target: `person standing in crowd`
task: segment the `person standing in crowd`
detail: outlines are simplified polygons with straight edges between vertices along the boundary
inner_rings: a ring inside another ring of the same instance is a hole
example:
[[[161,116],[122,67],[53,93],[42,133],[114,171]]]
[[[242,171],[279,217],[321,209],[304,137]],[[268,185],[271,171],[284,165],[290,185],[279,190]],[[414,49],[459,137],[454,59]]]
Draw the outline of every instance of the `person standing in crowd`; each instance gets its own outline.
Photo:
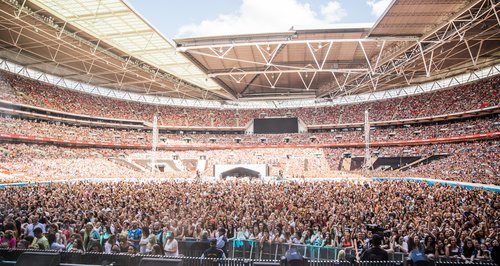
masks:
[[[165,241],[164,236],[164,231],[160,222],[156,221],[158,222],[154,222],[153,226],[153,230],[152,232],[155,236],[157,240],[157,243],[162,247]]]
[[[92,222],[88,222],[85,226],[84,233],[83,242],[85,251],[89,251],[93,245],[93,242],[95,242],[99,241],[100,236],[97,230],[94,229],[93,224]]]
[[[0,247],[9,248],[15,248],[16,246],[17,241],[12,230],[6,230],[5,233],[0,231]]]
[[[226,258],[225,253],[222,249],[217,248],[217,244],[218,240],[216,239],[211,239],[210,242],[210,247],[202,253],[201,257],[203,258],[222,259]]]
[[[46,237],[43,235],[42,228],[38,227],[37,227],[33,230],[34,234],[35,238],[34,237],[32,244],[29,246],[32,248],[46,250],[44,249],[49,249],[49,243]]]
[[[219,228],[218,233],[218,235],[216,239],[217,241],[217,248],[221,249],[227,256],[227,244],[228,240],[226,236],[226,230],[223,228]]]
[[[51,250],[59,250],[57,251],[65,250],[65,245],[61,244],[60,245],[57,241],[57,236],[53,233],[49,233],[47,237],[48,242]]]
[[[166,234],[167,239],[164,247],[165,255],[166,256],[178,257],[179,255],[178,245],[178,241],[175,239],[172,231],[168,231]]]
[[[387,251],[386,251],[380,247],[382,242],[382,238],[379,234],[374,234],[371,240],[371,243],[372,247],[364,251],[361,255],[361,260],[364,261],[388,261],[388,255]]]
[[[138,222],[136,221],[132,221],[131,227],[128,231],[127,239],[134,247],[136,251],[139,250],[140,246],[139,244],[143,234],[142,230],[139,228],[138,227]]]

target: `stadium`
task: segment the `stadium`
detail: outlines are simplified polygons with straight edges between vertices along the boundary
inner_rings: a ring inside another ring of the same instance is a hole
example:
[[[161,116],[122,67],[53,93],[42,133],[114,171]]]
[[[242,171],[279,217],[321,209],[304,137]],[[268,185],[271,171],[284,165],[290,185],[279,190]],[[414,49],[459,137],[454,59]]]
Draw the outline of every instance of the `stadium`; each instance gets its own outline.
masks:
[[[347,265],[500,265],[500,89],[500,3],[496,0],[384,0],[388,5],[374,23],[348,23],[323,26],[293,26],[280,31],[237,32],[229,34],[173,37],[164,34],[138,10],[124,0],[0,0],[0,197],[0,265],[239,265]],[[309,1],[289,0],[278,3],[300,3]]]

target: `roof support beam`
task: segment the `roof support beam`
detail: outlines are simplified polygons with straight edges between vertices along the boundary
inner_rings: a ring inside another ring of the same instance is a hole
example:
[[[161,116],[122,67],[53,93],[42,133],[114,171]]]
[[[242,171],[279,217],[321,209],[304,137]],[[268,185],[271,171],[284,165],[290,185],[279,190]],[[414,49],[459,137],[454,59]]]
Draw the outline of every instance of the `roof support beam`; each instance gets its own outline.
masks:
[[[317,72],[319,73],[324,72],[333,73],[331,72],[340,73],[365,73],[369,70],[365,68],[340,69],[336,68],[334,69],[328,68],[324,68],[320,70],[311,68],[300,68],[302,69],[282,70],[268,70],[246,71],[242,71],[241,74],[251,75],[254,74],[266,74],[295,73],[305,73]],[[220,72],[208,74],[209,77],[228,76],[236,74],[232,72]]]
[[[313,75],[310,79],[309,82],[306,82],[308,77],[308,72],[305,72],[305,77],[302,76],[302,73],[298,72],[298,74],[307,91],[309,90],[317,74],[317,71],[313,71]]]
[[[378,42],[382,41],[395,42],[418,41],[418,38],[412,37],[382,37],[378,38],[364,38],[342,39],[326,39],[304,40],[263,41],[256,42],[240,43],[213,44],[205,45],[194,45],[184,44],[180,43],[180,46],[176,48],[177,51],[184,52],[191,50],[208,49],[212,48],[214,49],[228,47],[235,47],[260,45],[261,46],[271,45],[288,44],[286,45],[295,44],[320,43],[345,43],[368,42]]]
[[[277,77],[275,79],[275,73],[271,73],[271,80],[268,76],[268,74],[264,73],[264,76],[266,80],[267,80],[270,85],[270,87],[274,89],[282,74],[283,73],[278,73]]]
[[[429,62],[427,65],[426,59],[424,54],[424,50],[422,47],[422,43],[420,42],[418,42],[419,47],[423,62],[426,73],[426,77],[430,77],[431,73],[432,60],[433,58],[434,50],[431,51],[430,60],[429,58]]]
[[[150,34],[154,32],[152,29],[146,29],[148,30],[131,31],[114,33],[110,34],[106,34],[98,36],[99,38],[104,39],[109,39],[121,37],[132,37],[140,35]]]
[[[322,42],[319,42],[317,48],[315,48],[310,44],[313,42],[308,42],[307,45],[311,54],[312,54],[314,60],[317,66],[318,71],[319,70],[322,70],[323,68],[329,53],[332,47],[333,42],[328,42],[326,54],[321,62],[321,64],[316,55],[317,52],[321,50],[325,47]]]
[[[360,46],[367,63],[369,67],[370,72],[373,73],[374,73],[374,69],[373,69],[369,58],[368,57],[363,44],[360,40],[359,42],[358,42]]]
[[[490,0],[492,10],[494,15],[495,15],[498,25],[499,27],[500,25],[500,19],[498,14],[496,10],[496,5],[499,3],[495,4],[494,0]]]
[[[482,46],[484,41],[482,39],[479,43],[478,51],[477,52],[476,56],[474,56],[471,50],[471,46],[470,46],[468,41],[466,40],[468,39],[463,39],[464,43],[466,44],[467,50],[471,58],[471,60],[474,66],[478,65],[477,64],[477,61],[479,57]]]
[[[266,65],[270,66],[275,57],[280,50],[283,44],[277,44],[272,51],[271,53],[270,49],[271,51],[270,45],[267,45],[266,49],[264,50],[262,49],[260,45],[255,45],[255,46],[260,53],[262,57],[266,63]]]
[[[116,86],[131,85],[144,83],[148,83],[150,81],[144,80],[140,81],[132,81],[119,83],[117,82],[104,83],[100,83],[94,84],[97,86],[107,87],[110,86]]]
[[[372,68],[374,73],[382,74],[382,76],[394,73],[391,69],[400,69],[400,71],[394,71],[398,74],[403,74],[407,82],[412,82],[404,74],[403,69],[415,64],[420,57],[422,60],[424,69],[427,77],[431,75],[434,63],[434,50],[439,48],[444,44],[453,40],[461,42],[466,38],[465,33],[475,25],[478,25],[492,16],[497,15],[492,13],[500,3],[496,3],[490,0],[476,0],[468,5],[449,20],[437,27],[432,31],[423,36],[417,41],[410,45],[401,49],[385,58],[378,60],[383,62],[376,68]],[[359,86],[367,87],[371,83],[361,82]],[[386,64],[391,64],[393,68],[385,68],[387,71],[382,71]],[[439,63],[444,63],[442,58]],[[480,57],[477,54],[474,59]],[[319,96],[327,95],[325,94]]]
[[[16,18],[19,19],[22,11],[24,8],[25,4],[27,0],[23,0],[23,2],[17,13],[15,15]]]
[[[131,54],[138,55],[155,54],[159,53],[174,52],[175,50],[171,48],[167,48],[161,47],[163,48],[148,49],[134,50],[130,51]]]
[[[344,91],[345,90],[345,86],[347,81],[349,77],[349,74],[351,73],[346,73],[346,75],[342,85],[340,84],[336,74],[334,73],[336,72],[331,72],[337,85],[340,90],[340,91]]]
[[[72,22],[84,21],[91,20],[107,18],[121,16],[131,14],[131,11],[127,10],[119,10],[121,11],[116,11],[99,13],[85,14],[81,15],[69,16],[65,18],[67,21]]]

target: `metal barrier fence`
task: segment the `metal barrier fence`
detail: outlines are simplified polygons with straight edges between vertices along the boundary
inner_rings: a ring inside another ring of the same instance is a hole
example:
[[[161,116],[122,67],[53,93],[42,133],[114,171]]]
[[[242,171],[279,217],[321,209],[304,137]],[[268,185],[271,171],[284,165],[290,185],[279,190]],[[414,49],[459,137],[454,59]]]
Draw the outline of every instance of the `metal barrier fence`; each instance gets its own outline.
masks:
[[[309,245],[289,244],[265,244],[261,245],[259,241],[245,240],[246,241],[238,240],[231,240],[228,244],[228,249],[229,257],[237,258],[256,259],[278,260],[285,255],[286,251],[293,248],[299,252],[302,256],[307,257],[311,260],[336,260],[340,250],[344,250],[347,256],[355,256],[355,250],[352,248],[322,247]],[[404,253],[389,253],[389,260],[403,263],[406,259]]]
[[[231,258],[219,260],[207,259],[203,259],[198,256],[190,256],[172,257],[145,255],[140,254],[134,255],[124,253],[116,254],[108,254],[92,252],[87,252],[49,251],[26,249],[10,249],[0,248],[0,257],[5,261],[10,262],[11,266],[25,253],[40,253],[57,255],[61,265],[71,264],[74,265],[106,265],[112,262],[114,266],[131,266],[154,265],[167,265],[206,266],[265,266],[280,265],[280,259],[274,260],[259,259]],[[298,265],[307,266],[350,266],[355,265],[348,261],[324,260],[316,260],[308,259]],[[465,262],[455,261],[435,261],[431,263],[437,266],[492,266],[497,265],[492,261]],[[391,266],[406,265],[406,261],[363,261],[356,264],[362,266]],[[30,261],[39,261],[36,254]],[[147,259],[150,263],[144,263]],[[411,266],[411,261],[407,264]],[[25,264],[28,265],[36,265],[34,264]]]
[[[471,263],[472,262],[453,261],[436,261],[435,264],[435,266],[479,266],[495,266],[497,265],[495,262],[491,261],[475,261]]]
[[[59,260],[61,264],[92,265],[107,265],[111,263],[115,266],[135,266],[142,265],[141,261],[146,260],[150,262],[146,265],[163,265],[208,266],[213,266],[217,265],[224,266],[243,266],[264,265],[274,263],[275,265],[278,261],[259,260],[237,259],[230,258],[217,260],[207,258],[182,256],[183,257],[174,257],[143,255],[139,254],[133,255],[124,253],[114,254],[109,254],[93,252],[76,252],[60,251],[60,252],[48,250],[18,249],[0,249],[0,256],[5,261],[15,262],[26,253],[26,254],[36,252],[36,253],[57,254],[60,258]],[[32,261],[36,261],[38,254],[34,254],[32,260]],[[151,262],[158,261],[157,264]]]
[[[306,257],[310,260],[336,260],[338,252],[343,248],[325,247],[320,247],[308,245],[274,244],[266,244],[262,245],[257,241],[236,241],[232,240],[227,243],[227,258],[258,260],[269,260],[276,261],[281,259],[291,247],[297,250],[302,256]],[[200,257],[203,252],[209,248],[209,242],[204,242],[192,240],[178,241],[179,253],[186,257]],[[92,257],[86,253],[65,252],[61,252],[63,257],[68,256],[68,261],[73,256],[78,256],[80,261],[87,261],[87,257]],[[404,262],[405,258],[404,253],[389,253],[389,260],[393,261]],[[108,256],[113,256],[114,260],[119,261],[127,260],[128,255],[124,254],[101,254],[105,258]],[[347,256],[354,257],[355,251],[351,248],[345,249]],[[14,249],[11,254],[16,254],[23,251]]]

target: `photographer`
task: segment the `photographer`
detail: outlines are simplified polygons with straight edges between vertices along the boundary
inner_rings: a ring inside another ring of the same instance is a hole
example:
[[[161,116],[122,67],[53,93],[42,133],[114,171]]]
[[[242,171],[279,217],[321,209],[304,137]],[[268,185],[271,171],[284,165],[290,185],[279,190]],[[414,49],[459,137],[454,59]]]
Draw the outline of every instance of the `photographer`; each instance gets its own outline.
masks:
[[[386,251],[380,247],[382,241],[382,237],[375,233],[371,240],[372,247],[364,251],[361,255],[361,260],[364,261],[388,261],[388,255],[387,251]]]

